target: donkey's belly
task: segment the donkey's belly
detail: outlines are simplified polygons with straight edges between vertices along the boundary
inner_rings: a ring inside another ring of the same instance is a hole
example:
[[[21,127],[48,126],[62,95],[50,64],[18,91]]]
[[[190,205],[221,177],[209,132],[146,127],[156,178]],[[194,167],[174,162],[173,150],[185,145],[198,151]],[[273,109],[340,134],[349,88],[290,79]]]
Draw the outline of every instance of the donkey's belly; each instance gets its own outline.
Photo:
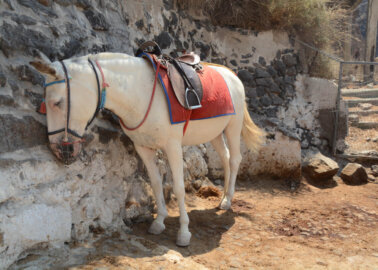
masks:
[[[228,115],[230,116],[225,116],[207,119],[190,121],[185,134],[182,141],[182,145],[195,145],[208,142],[212,140],[220,134],[221,134],[229,122],[232,117],[235,117],[235,115]]]

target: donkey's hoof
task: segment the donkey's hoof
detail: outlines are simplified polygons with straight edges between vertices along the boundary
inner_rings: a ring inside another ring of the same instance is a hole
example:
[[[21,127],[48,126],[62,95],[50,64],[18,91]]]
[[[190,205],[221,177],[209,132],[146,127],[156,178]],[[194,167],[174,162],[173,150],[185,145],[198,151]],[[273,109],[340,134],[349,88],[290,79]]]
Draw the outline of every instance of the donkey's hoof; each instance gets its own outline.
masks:
[[[176,244],[176,245],[181,247],[185,247],[190,245],[191,233],[189,231],[185,232],[182,232],[179,230],[177,239]]]
[[[161,234],[165,229],[165,225],[162,223],[160,223],[155,220],[154,220],[150,227],[148,231],[151,234],[156,234],[154,235]]]
[[[221,201],[220,206],[219,204],[219,209],[226,210],[230,209],[231,207],[231,200],[228,200],[227,197],[224,197]]]

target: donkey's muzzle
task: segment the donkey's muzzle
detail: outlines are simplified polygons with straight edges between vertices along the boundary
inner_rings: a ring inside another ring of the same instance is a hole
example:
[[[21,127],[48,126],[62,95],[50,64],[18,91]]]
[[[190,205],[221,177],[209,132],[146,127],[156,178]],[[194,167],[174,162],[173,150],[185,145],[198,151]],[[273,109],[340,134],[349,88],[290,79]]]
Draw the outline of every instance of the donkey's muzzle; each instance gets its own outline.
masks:
[[[76,159],[80,152],[82,147],[81,142],[82,141],[77,141],[75,142],[68,142],[54,143],[50,144],[50,148],[57,158],[67,165],[72,164]]]
[[[61,146],[61,150],[62,160],[63,160],[65,164],[70,164],[74,161],[71,161],[73,157],[74,149],[74,145],[70,143],[71,144],[64,144]]]

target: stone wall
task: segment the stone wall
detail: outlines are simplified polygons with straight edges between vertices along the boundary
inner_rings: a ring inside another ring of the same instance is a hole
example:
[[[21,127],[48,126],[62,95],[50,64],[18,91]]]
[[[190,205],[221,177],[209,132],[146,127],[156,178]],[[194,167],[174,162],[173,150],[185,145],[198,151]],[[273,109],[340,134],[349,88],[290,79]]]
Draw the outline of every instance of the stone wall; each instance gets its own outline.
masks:
[[[66,242],[86,239],[99,229],[108,231],[126,230],[135,222],[148,218],[153,210],[153,199],[144,167],[137,155],[129,138],[121,133],[118,122],[109,112],[104,111],[91,127],[86,137],[85,150],[78,161],[68,167],[58,163],[47,148],[46,125],[45,117],[34,112],[42,99],[44,78],[28,64],[38,50],[55,60],[105,51],[121,52],[132,54],[144,40],[156,40],[166,53],[176,54],[184,50],[197,52],[206,61],[223,64],[235,70],[245,85],[250,111],[257,123],[268,131],[268,141],[258,156],[254,155],[243,148],[243,160],[240,171],[240,176],[267,174],[284,179],[299,179],[302,148],[319,146],[328,147],[328,142],[319,132],[320,126],[312,99],[304,97],[307,87],[302,81],[308,79],[302,72],[301,64],[285,33],[269,32],[260,33],[248,30],[215,27],[205,18],[176,9],[172,0],[152,1],[55,0],[0,0],[0,219],[0,268],[4,268],[24,256],[26,251],[44,245],[61,245]],[[220,161],[209,144],[184,148],[184,162],[185,178],[188,183],[209,178],[213,180],[223,177]],[[166,199],[170,197],[171,174],[163,153],[157,152],[157,161],[164,180]],[[304,91],[297,91],[299,83]]]

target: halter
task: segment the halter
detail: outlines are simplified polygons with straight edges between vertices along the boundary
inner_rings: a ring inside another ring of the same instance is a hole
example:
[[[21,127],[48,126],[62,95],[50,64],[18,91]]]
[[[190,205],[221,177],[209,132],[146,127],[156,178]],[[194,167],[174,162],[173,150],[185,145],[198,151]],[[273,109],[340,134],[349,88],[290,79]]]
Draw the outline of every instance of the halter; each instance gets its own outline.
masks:
[[[61,83],[66,83],[67,106],[66,107],[67,111],[66,118],[66,124],[64,128],[49,132],[47,132],[47,136],[58,134],[65,131],[65,136],[62,145],[68,145],[81,142],[83,141],[83,136],[78,134],[77,132],[69,128],[70,112],[70,83],[68,74],[67,69],[63,61],[60,61],[64,71],[65,79],[57,81],[54,81],[44,85],[46,89],[46,87],[56,84]],[[88,59],[88,61],[92,68],[94,72],[96,77],[98,98],[96,109],[92,117],[88,122],[85,129],[91,124],[101,109],[103,109],[105,104],[106,98],[106,86],[110,86],[105,82],[103,73],[101,68],[98,62],[96,60],[96,64],[100,71],[103,79],[103,87],[101,92],[100,89],[100,84],[98,74],[94,64],[92,60]],[[68,134],[70,134],[80,139],[80,140],[73,142],[68,142]]]

